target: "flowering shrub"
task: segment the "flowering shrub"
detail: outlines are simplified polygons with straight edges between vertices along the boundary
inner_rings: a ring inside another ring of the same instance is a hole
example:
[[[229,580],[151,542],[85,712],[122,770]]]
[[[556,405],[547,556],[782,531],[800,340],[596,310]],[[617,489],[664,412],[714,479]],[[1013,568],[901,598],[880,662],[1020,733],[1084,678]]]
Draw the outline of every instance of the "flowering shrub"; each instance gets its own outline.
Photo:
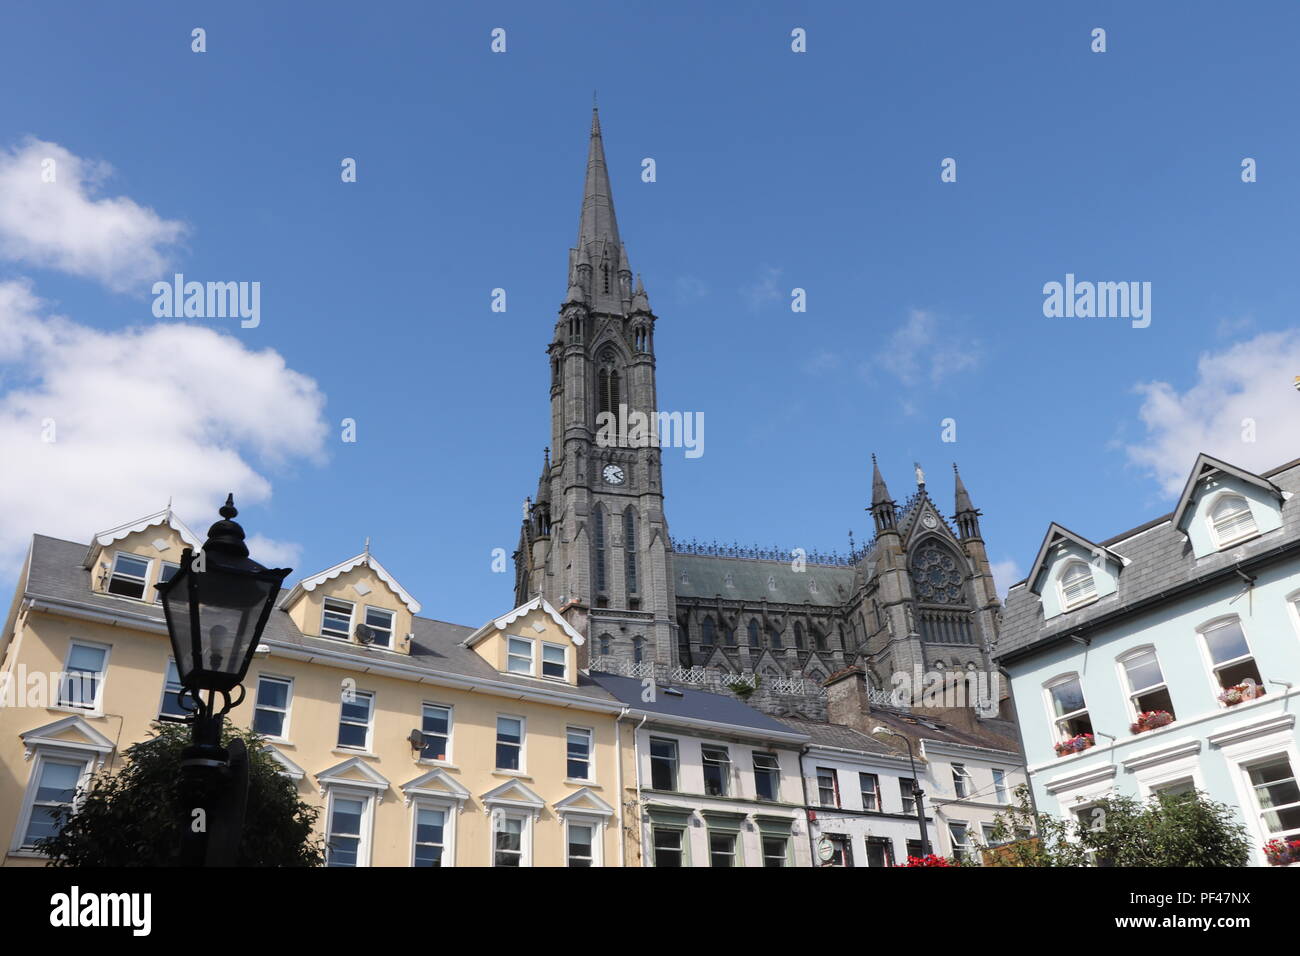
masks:
[[[1137,721],[1130,725],[1131,733],[1136,734],[1166,726],[1174,722],[1174,715],[1168,712],[1159,710],[1144,712],[1138,715]]]
[[[946,858],[931,853],[923,857],[909,856],[904,866],[909,867],[951,867],[953,864]]]
[[[1252,682],[1235,685],[1226,689],[1218,696],[1218,700],[1226,706],[1233,706],[1244,701],[1264,695],[1265,689],[1261,686]]]
[[[1095,735],[1084,732],[1055,745],[1056,756],[1060,756],[1083,751],[1095,745]]]
[[[1289,841],[1275,839],[1270,841],[1263,847],[1266,857],[1271,865],[1279,866],[1294,863],[1300,863],[1300,839]]]

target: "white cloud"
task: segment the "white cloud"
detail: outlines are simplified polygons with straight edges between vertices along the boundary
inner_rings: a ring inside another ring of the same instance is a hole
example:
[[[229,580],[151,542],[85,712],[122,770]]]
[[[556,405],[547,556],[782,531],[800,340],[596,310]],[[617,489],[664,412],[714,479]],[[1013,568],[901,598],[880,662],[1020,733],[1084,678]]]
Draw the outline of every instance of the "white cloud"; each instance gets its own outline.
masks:
[[[301,567],[302,548],[301,544],[272,539],[260,534],[248,535],[245,542],[250,552],[250,556],[267,567],[289,567],[300,573],[305,570]]]
[[[761,277],[754,284],[742,290],[752,309],[760,309],[772,302],[781,300],[786,296],[778,284],[778,279],[782,273],[782,269],[768,266],[763,269]]]
[[[1138,413],[1148,432],[1143,444],[1128,445],[1126,449],[1130,461],[1153,475],[1166,497],[1179,495],[1199,451],[1251,470],[1264,470],[1300,457],[1300,399],[1292,385],[1300,370],[1300,331],[1264,333],[1216,353],[1205,353],[1198,359],[1198,380],[1181,394],[1169,382],[1157,381],[1139,384],[1135,389],[1144,397]]]
[[[957,373],[978,367],[982,359],[982,347],[978,341],[963,338],[954,328],[941,325],[939,319],[931,312],[913,309],[903,323],[891,334],[880,364],[895,375],[903,385],[910,386],[926,383],[938,386]],[[870,377],[871,366],[865,365],[862,369],[864,376]]]
[[[200,326],[162,324],[104,332],[49,314],[26,281],[0,282],[0,438],[0,565],[12,570],[24,552],[33,531],[87,542],[93,532],[161,509],[171,497],[176,511],[201,535],[228,491],[235,491],[237,505],[265,501],[271,496],[271,482],[262,471],[322,459],[327,427],[322,415],[325,399],[313,379],[287,368],[282,356],[271,350],[251,351],[234,338]],[[292,555],[292,545],[263,539],[264,554]]]
[[[1022,580],[1024,576],[1024,572],[1017,561],[1013,559],[989,563],[998,595],[1004,600],[1010,586]]]
[[[183,223],[166,219],[126,197],[94,198],[112,170],[107,164],[83,159],[57,144],[28,137],[19,147],[0,151],[0,257],[39,267],[49,267],[96,280],[116,291],[148,291],[146,284],[166,277],[169,250],[188,232]],[[52,168],[54,181],[46,181]]]

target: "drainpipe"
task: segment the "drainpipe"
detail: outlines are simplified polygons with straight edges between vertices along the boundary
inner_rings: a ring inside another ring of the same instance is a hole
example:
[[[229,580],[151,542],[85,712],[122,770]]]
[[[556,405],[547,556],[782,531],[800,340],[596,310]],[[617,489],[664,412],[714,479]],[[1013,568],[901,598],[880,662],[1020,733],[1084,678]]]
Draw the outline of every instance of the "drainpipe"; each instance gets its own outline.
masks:
[[[616,718],[616,789],[618,812],[617,820],[618,824],[618,859],[620,868],[625,867],[626,845],[625,824],[624,820],[625,810],[621,732],[621,722],[628,712],[628,708],[624,706]]]
[[[643,819],[642,781],[641,766],[639,756],[639,731],[649,717],[646,713],[633,731],[633,739],[635,770],[637,815],[638,839],[642,867],[646,867],[645,836],[645,827]]]
[[[811,746],[806,743],[801,750],[800,755],[799,767],[805,817],[805,825],[807,829],[807,837],[810,849],[810,866],[819,867],[819,859],[817,849],[813,839],[811,820],[808,811],[810,804],[807,783],[807,777],[803,758],[810,752]]]

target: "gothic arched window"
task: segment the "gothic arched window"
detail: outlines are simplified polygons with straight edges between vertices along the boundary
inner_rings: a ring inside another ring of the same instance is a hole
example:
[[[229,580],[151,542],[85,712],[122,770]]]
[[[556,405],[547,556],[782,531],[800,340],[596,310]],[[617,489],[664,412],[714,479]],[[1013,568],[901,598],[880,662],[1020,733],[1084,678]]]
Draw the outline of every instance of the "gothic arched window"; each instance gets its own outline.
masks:
[[[815,628],[812,632],[815,648],[819,651],[824,651],[827,649],[826,642],[826,635]]]
[[[600,656],[606,656],[610,655],[611,641],[610,635],[602,635],[599,639]]]
[[[601,267],[603,282],[603,290],[605,294],[609,294],[611,290],[610,287],[610,270],[607,262],[602,262]]]
[[[633,657],[635,663],[643,663],[645,639],[639,636],[634,638],[633,643]]]
[[[760,635],[759,626],[756,620],[752,618],[747,626],[748,638],[748,642],[750,647],[756,648],[760,646]]]
[[[606,570],[604,512],[602,507],[598,505],[593,516],[593,521],[596,588],[598,594],[603,594],[607,591]]]
[[[715,626],[712,617],[705,617],[701,624],[701,646],[713,646],[715,638]]]
[[[774,628],[769,628],[769,642],[772,648],[777,649],[782,649],[782,639],[780,633]]]
[[[636,514],[634,508],[629,505],[623,513],[626,586],[629,606],[638,594],[637,572],[636,531]]]
[[[598,412],[607,412],[617,415],[619,410],[620,398],[620,389],[619,374],[617,370],[602,368],[598,374]]]

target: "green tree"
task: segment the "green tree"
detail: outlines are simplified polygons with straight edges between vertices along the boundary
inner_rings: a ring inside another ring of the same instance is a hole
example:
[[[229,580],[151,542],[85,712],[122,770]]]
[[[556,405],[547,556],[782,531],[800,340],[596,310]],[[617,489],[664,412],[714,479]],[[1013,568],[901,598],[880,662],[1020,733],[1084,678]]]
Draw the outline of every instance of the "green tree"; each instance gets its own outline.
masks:
[[[993,847],[985,854],[990,865],[1012,866],[1227,867],[1248,865],[1251,842],[1233,807],[1210,800],[1200,791],[1178,796],[1159,795],[1147,801],[1121,795],[1107,797],[1090,805],[1085,821],[1036,813],[1029,801],[1029,790],[1022,785],[1015,790],[1016,804],[997,817],[991,834]]]
[[[191,743],[190,727],[169,723],[154,723],[150,737],[127,748],[121,768],[115,772],[104,771],[95,775],[80,799],[75,815],[66,810],[60,812],[60,832],[37,843],[48,856],[50,866],[72,867],[168,866],[181,836],[180,763],[182,750]],[[301,800],[292,781],[279,772],[279,765],[261,749],[265,743],[258,735],[224,725],[222,735],[223,746],[238,736],[244,740],[249,756],[249,795],[238,860],[240,866],[319,866],[323,861],[323,845],[312,835],[319,810]]]

